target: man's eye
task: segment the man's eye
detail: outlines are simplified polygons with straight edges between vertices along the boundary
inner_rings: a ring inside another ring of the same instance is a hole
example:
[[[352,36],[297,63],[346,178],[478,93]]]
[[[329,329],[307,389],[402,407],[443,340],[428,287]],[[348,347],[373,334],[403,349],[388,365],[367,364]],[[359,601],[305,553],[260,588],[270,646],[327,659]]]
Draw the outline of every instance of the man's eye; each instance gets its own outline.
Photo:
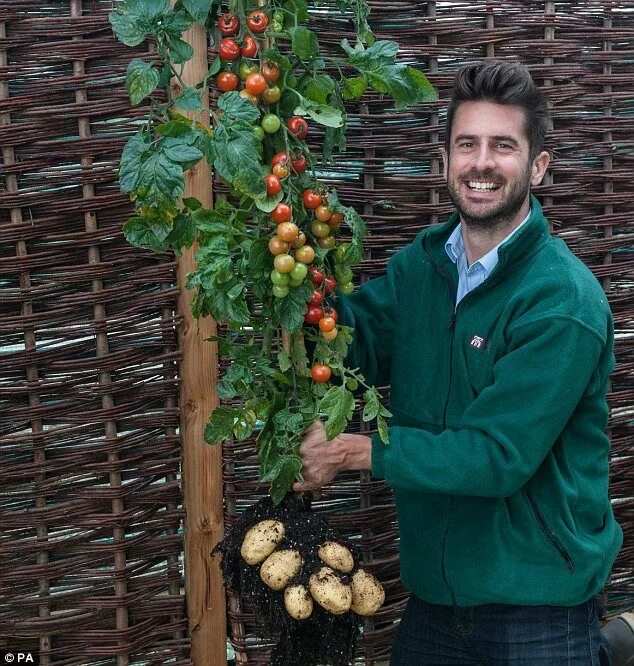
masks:
[[[502,149],[510,149],[513,147],[509,144],[501,143],[497,145],[499,146],[498,147]]]
[[[473,143],[471,142],[463,142],[459,144],[459,147],[464,148],[469,148],[473,146]]]

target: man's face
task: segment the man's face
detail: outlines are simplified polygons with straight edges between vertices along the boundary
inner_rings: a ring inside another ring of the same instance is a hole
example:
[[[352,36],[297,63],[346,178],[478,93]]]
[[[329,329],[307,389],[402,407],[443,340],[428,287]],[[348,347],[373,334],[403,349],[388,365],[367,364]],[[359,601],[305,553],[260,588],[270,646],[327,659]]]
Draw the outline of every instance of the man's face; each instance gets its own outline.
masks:
[[[549,161],[548,153],[543,152],[531,163],[529,156],[529,143],[524,131],[524,112],[520,107],[486,102],[462,102],[455,112],[449,154],[443,153],[446,180],[451,200],[467,225],[487,229],[509,225],[519,215],[525,205],[527,210],[530,185],[540,183]]]

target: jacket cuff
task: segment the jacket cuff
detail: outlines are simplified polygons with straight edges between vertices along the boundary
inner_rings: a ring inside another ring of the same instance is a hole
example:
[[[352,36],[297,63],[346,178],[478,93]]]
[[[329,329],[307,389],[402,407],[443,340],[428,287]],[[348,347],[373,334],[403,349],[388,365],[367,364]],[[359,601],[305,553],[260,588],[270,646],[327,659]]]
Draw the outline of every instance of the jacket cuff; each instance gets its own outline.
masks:
[[[384,480],[385,476],[384,470],[385,466],[385,454],[388,445],[383,443],[377,432],[371,439],[372,444],[371,463],[371,472],[373,477]]]

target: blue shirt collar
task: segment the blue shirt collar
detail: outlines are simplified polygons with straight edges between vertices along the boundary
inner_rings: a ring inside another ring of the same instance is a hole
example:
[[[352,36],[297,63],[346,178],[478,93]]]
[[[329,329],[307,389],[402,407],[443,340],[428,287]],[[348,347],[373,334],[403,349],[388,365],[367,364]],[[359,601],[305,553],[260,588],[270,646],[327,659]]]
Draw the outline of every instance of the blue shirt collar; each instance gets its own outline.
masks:
[[[531,212],[529,207],[529,212],[525,219],[509,234],[497,245],[486,254],[474,263],[469,269],[478,264],[484,269],[486,275],[489,275],[498,263],[498,251],[499,247],[513,236],[529,219]],[[445,249],[451,260],[456,263],[465,252],[464,244],[461,227],[461,223],[459,223],[452,232],[445,244]]]

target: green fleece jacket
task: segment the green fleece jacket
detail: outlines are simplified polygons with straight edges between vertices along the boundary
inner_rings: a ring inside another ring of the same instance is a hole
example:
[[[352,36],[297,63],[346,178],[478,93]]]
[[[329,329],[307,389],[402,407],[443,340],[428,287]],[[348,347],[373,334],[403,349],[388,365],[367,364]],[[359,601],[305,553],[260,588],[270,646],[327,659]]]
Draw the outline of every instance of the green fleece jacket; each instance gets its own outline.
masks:
[[[614,518],[608,495],[607,381],[613,367],[613,323],[606,296],[589,269],[570,252],[563,241],[551,236],[539,202],[532,196],[530,220],[499,248],[499,262],[488,278],[455,306],[457,273],[443,246],[459,220],[456,213],[444,224],[428,228],[390,259],[386,275],[364,284],[356,293],[339,298],[340,323],[356,328],[348,361],[361,369],[369,384],[389,385],[392,417],[387,446],[375,436],[372,442],[372,473],[392,486],[400,527],[401,578],[406,588],[431,603],[465,606],[495,603],[533,605],[578,605],[602,589],[621,545],[623,533]]]

